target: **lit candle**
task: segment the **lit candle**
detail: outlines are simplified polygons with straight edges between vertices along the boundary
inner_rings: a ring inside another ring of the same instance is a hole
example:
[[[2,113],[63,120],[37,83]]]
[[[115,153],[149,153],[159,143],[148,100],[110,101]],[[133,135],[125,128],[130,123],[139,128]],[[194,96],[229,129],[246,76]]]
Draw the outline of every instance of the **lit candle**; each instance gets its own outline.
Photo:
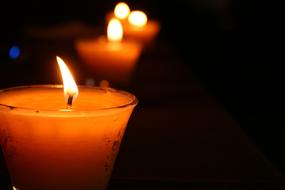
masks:
[[[133,41],[123,40],[123,29],[121,24],[118,19],[111,19],[108,25],[107,34],[107,38],[104,36],[99,37],[98,39],[88,40],[80,40],[76,43],[76,47],[77,51],[83,62],[87,64],[98,78],[103,79],[109,80],[116,83],[127,84],[131,76],[132,72],[139,57],[141,52],[141,45]]]
[[[106,22],[109,23],[109,22],[112,18],[116,18],[120,20],[123,25],[129,21],[127,21],[128,17],[129,13],[130,13],[130,9],[128,5],[127,4],[123,2],[118,2],[120,3],[117,3],[113,11],[108,13],[106,17]]]
[[[141,43],[146,46],[151,45],[154,41],[157,35],[160,30],[160,26],[159,22],[153,20],[149,20],[146,15],[143,11],[137,10],[130,11],[130,10],[129,6],[125,3],[121,2],[117,4],[116,5],[113,12],[109,12],[106,17],[106,22],[109,23],[109,22],[112,18],[116,18],[119,19],[122,24],[126,38],[133,40],[139,41]]]
[[[145,45],[148,45],[152,43],[157,35],[160,29],[160,25],[157,21],[151,20],[148,19],[146,14],[142,11],[134,10],[133,12],[132,10],[128,17],[128,24],[124,24],[124,32],[126,37],[129,38],[134,39],[139,41]]]
[[[129,93],[112,89],[106,89],[86,87],[77,87],[63,61],[58,58],[64,83],[64,98],[61,86],[46,85],[34,86],[28,86],[6,89],[0,91],[0,125],[1,143],[12,182],[15,188],[22,190],[102,190],[106,188],[112,169],[128,120],[137,101],[135,97]],[[73,97],[71,101],[69,97]],[[80,93],[78,96],[78,89]]]
[[[127,18],[130,12],[130,8],[129,7],[126,3],[122,2],[118,3],[115,7],[114,11],[114,15],[118,18],[122,20]]]

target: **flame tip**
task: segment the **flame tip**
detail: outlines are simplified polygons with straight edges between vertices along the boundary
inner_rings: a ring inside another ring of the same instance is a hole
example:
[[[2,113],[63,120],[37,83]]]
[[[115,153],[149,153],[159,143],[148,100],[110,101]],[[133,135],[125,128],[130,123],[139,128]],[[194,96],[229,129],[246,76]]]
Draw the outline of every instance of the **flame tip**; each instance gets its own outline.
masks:
[[[57,61],[60,62],[58,61],[63,61],[63,59],[61,57],[57,56],[56,57]]]

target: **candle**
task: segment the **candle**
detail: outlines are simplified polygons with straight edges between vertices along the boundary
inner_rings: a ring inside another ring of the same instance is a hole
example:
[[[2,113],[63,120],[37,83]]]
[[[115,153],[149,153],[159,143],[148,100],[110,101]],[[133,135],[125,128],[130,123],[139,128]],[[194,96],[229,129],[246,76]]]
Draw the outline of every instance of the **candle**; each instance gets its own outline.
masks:
[[[106,17],[106,21],[108,24],[110,20],[115,17],[116,18],[120,20],[123,25],[128,22],[127,19],[130,12],[130,8],[129,7],[126,3],[122,2],[118,2],[120,3],[117,3],[113,11],[108,13]]]
[[[129,82],[130,78],[136,63],[140,55],[141,47],[138,43],[126,40],[122,40],[123,38],[123,31],[121,23],[118,19],[111,19],[108,25],[107,34],[107,38],[104,36],[91,40],[79,40],[76,44],[76,48],[80,57],[85,64],[94,72],[95,76],[101,79],[105,79],[115,83],[126,84]]]
[[[129,14],[128,19],[128,24],[124,24],[124,28],[125,36],[132,39],[137,40],[144,44],[145,45],[150,45],[155,39],[160,29],[160,26],[158,22],[153,20],[149,20],[144,12],[136,10],[134,10]]]
[[[129,7],[126,3],[122,2],[118,3],[115,7],[114,12],[114,14],[117,18],[122,20],[127,19],[130,12],[130,8]]]
[[[64,81],[64,98],[61,86],[46,85],[34,86],[28,86],[6,89],[0,91],[0,119],[1,143],[12,182],[15,188],[22,190],[78,190],[83,189],[102,190],[106,188],[112,169],[128,120],[137,101],[135,97],[129,93],[112,89],[106,89],[91,87],[80,86],[78,95],[77,88],[65,65],[60,65],[62,72],[65,72],[62,77]],[[60,64],[64,64],[62,60],[58,59]],[[72,98],[71,102],[68,102],[71,96]]]
[[[122,24],[126,38],[128,38],[132,40],[138,41],[144,45],[144,46],[148,46],[152,44],[155,39],[155,38],[160,30],[160,26],[159,22],[152,20],[148,20],[147,16],[143,11],[135,10],[134,10],[130,12],[130,8],[129,7],[126,3],[120,2],[115,7],[113,12],[109,12],[106,17],[106,22],[109,23],[109,22],[112,18],[116,18],[119,19]]]

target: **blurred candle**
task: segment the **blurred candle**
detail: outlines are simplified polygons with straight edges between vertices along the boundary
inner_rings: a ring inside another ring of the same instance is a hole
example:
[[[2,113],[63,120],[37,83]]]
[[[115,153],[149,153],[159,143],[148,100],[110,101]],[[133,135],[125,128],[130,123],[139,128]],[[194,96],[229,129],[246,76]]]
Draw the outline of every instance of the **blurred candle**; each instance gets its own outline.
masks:
[[[118,19],[111,19],[108,25],[107,32],[107,36],[102,36],[97,39],[93,39],[81,40],[77,41],[76,46],[79,55],[84,63],[86,63],[96,76],[102,79],[110,80],[112,82],[124,84],[128,83],[136,63],[140,55],[141,51],[141,47],[138,43],[131,41],[123,40],[123,29],[121,24]]]
[[[130,8],[129,7],[126,3],[122,2],[118,2],[120,3],[117,3],[113,11],[108,13],[106,17],[106,22],[109,23],[109,22],[112,18],[116,18],[120,20],[123,25],[126,23],[127,25],[127,19],[130,12]]]
[[[147,23],[147,17],[145,13],[141,11],[132,11],[128,18],[129,23],[134,26],[139,27],[144,27]]]
[[[115,6],[114,13],[115,16],[120,19],[126,19],[128,16],[130,12],[130,8],[129,7],[126,3],[121,2],[119,3]]]
[[[61,69],[64,82],[64,99],[63,96],[62,87],[49,85],[31,86],[20,87],[0,90],[0,127],[1,143],[11,179],[15,188],[22,190],[78,190],[82,189],[102,190],[106,188],[112,169],[128,120],[137,101],[135,97],[129,93],[108,88],[77,87],[68,69],[62,60],[58,59]],[[71,102],[72,107],[65,108],[70,97],[74,97]],[[78,96],[78,89],[80,93]]]
[[[133,11],[132,10],[128,17],[128,24],[123,25],[124,29],[125,37],[139,41],[145,45],[151,44],[155,39],[160,29],[160,25],[157,21],[149,20],[144,12],[136,10]]]

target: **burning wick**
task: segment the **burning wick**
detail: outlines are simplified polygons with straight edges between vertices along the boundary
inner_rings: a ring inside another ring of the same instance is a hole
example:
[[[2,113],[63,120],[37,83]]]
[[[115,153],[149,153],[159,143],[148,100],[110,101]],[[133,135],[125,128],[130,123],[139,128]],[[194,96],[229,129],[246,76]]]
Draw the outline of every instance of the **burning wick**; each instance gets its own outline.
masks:
[[[59,65],[62,77],[64,89],[64,96],[67,103],[67,109],[71,110],[73,102],[76,98],[78,95],[78,88],[68,68],[64,62],[61,58],[57,56],[57,61]]]
[[[68,98],[67,105],[67,109],[71,109],[72,107],[73,100],[73,96],[69,96]]]

